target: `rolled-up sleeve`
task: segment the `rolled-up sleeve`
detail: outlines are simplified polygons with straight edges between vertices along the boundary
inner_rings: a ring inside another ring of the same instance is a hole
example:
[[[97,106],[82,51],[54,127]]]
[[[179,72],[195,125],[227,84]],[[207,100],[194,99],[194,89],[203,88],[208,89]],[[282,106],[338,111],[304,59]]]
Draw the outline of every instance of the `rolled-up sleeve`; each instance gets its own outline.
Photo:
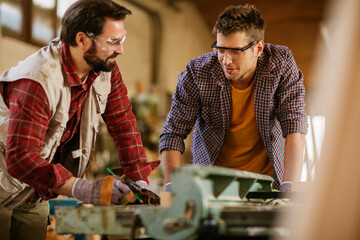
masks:
[[[194,80],[196,76],[192,70],[192,60],[183,72],[179,74],[176,90],[172,97],[172,104],[163,127],[163,132],[160,136],[159,147],[159,151],[166,150],[179,150],[182,154],[185,150],[185,146],[184,141],[191,132],[201,108],[199,99],[199,93],[197,87],[197,85]]]
[[[303,75],[298,67],[290,50],[288,48],[288,53],[283,62],[283,66],[281,70],[283,78],[279,86],[277,95],[279,106],[276,113],[277,118],[280,123],[284,137],[289,134],[294,133],[299,133],[306,134],[308,130],[308,124],[307,117],[305,113],[305,89],[303,81]]]
[[[124,83],[120,72],[117,66],[116,66],[112,73],[111,83],[111,93],[109,94],[106,109],[102,116],[107,126],[109,133],[113,139],[122,169],[122,173],[124,173],[130,178],[134,180],[139,180],[146,179],[153,169],[157,167],[160,163],[160,161],[147,162],[145,151],[142,142],[140,133],[136,126],[136,120],[132,111],[132,107],[129,99],[127,95],[127,89]]]

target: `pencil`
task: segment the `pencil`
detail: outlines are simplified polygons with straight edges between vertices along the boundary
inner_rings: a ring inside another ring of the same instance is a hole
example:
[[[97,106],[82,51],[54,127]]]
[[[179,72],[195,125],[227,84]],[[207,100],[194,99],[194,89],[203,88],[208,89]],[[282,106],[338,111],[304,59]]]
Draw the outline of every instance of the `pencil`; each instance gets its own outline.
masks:
[[[138,194],[133,193],[136,199],[139,200],[140,203],[144,203],[143,202],[139,196],[136,195]],[[110,168],[106,168],[109,173],[116,176],[116,175]]]

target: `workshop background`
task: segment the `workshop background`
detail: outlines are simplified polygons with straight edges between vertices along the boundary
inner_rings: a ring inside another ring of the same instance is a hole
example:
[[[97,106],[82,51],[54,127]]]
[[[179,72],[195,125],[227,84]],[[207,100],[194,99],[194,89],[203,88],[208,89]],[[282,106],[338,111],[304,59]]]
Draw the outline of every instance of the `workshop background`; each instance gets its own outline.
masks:
[[[130,9],[134,13],[126,18],[125,23],[128,34],[124,47],[125,54],[118,57],[117,61],[128,89],[145,147],[150,161],[158,159],[158,138],[171,103],[171,96],[175,89],[178,74],[183,70],[189,60],[211,50],[210,46],[216,38],[212,33],[212,28],[219,14],[226,6],[249,3],[255,5],[261,12],[266,22],[265,42],[289,46],[298,65],[304,74],[306,93],[306,110],[310,120],[309,133],[306,138],[306,146],[302,181],[313,181],[315,171],[319,165],[321,149],[325,138],[325,106],[313,104],[319,93],[333,82],[320,81],[323,72],[319,72],[320,61],[326,59],[328,55],[336,50],[340,51],[349,44],[344,36],[344,42],[336,47],[332,44],[331,32],[336,26],[336,19],[354,16],[353,11],[360,13],[359,1],[355,0],[332,1],[328,0],[199,0],[115,0]],[[4,71],[37,50],[58,35],[61,26],[61,17],[66,8],[76,0],[0,0],[1,27],[0,32],[0,74]],[[117,165],[117,157],[104,124],[99,134],[96,155],[96,160],[87,173],[87,178],[96,178],[105,174],[104,168]],[[163,191],[161,167],[151,176],[152,188],[155,192]],[[358,36],[358,19],[355,18],[343,23],[352,30],[344,33],[350,32],[355,35],[350,43],[355,43]],[[190,139],[187,139],[187,151],[184,156],[185,161],[191,161],[189,149]],[[355,72],[353,81],[358,80],[359,74]],[[329,66],[321,68],[331,72]],[[346,4],[346,9],[339,8]],[[341,56],[342,61],[348,59]],[[341,123],[347,126],[347,121]]]
[[[171,96],[175,90],[178,74],[183,71],[189,60],[211,50],[211,45],[215,40],[216,36],[212,34],[212,29],[220,12],[230,5],[250,3],[255,5],[261,12],[266,21],[265,41],[270,43],[288,46],[293,52],[298,65],[304,74],[307,97],[317,88],[316,81],[311,80],[311,73],[315,59],[321,54],[316,51],[316,46],[326,43],[326,27],[324,21],[324,16],[328,0],[257,0],[253,1],[233,0],[116,0],[134,13],[125,20],[128,36],[124,46],[125,54],[117,58],[118,63],[129,92],[144,144],[147,148],[149,160],[158,159],[158,138],[171,103]],[[61,27],[61,17],[67,8],[74,0],[0,0],[1,6],[0,61],[0,69],[1,73],[41,47],[58,35]],[[304,165],[304,173],[302,177],[303,181],[313,179],[314,163],[318,160],[322,140],[324,135],[324,119],[321,112],[312,112],[310,116],[311,124],[316,126],[309,131],[306,158]],[[102,127],[98,140],[96,164],[92,165],[88,172],[88,178],[92,178],[105,173],[104,166],[112,166],[117,164],[117,158],[107,133],[106,126]],[[186,152],[183,159],[188,162],[192,159],[189,146],[190,142],[190,136],[186,142]]]

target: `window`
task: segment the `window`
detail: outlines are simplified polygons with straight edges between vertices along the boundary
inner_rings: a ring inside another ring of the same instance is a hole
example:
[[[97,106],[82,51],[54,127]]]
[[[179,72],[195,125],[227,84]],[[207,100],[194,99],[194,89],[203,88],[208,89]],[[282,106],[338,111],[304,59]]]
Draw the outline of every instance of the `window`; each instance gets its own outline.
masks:
[[[56,36],[56,25],[57,23],[56,18],[51,17],[56,15],[55,0],[33,0],[32,16],[31,36],[33,40],[41,42],[48,42]]]
[[[2,31],[4,35],[10,36],[40,46],[42,46],[60,34],[61,22],[61,18],[68,7],[77,0],[3,0],[0,4],[0,8]]]
[[[23,18],[22,9],[23,1],[21,0],[2,0],[1,4],[0,5],[0,9],[2,29],[3,32],[8,34],[8,35],[20,37],[22,33],[22,24]]]

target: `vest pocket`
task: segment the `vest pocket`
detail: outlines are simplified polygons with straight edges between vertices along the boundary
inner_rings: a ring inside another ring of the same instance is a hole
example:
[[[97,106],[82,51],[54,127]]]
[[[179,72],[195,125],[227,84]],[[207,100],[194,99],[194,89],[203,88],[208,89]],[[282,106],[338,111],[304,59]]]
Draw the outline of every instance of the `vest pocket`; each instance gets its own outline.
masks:
[[[40,156],[45,159],[50,159],[50,163],[52,161],[52,157],[53,157],[57,149],[57,148],[60,144],[61,138],[65,130],[65,125],[61,125],[52,136],[50,136],[46,142],[45,142],[42,150]]]
[[[203,120],[206,123],[212,127],[222,129],[222,124],[223,122],[222,115],[215,111],[217,110],[207,106],[203,106],[201,110],[201,116]]]
[[[101,114],[105,112],[108,96],[106,93],[106,95],[102,94],[100,94],[96,93],[96,103],[97,113],[100,114]]]

